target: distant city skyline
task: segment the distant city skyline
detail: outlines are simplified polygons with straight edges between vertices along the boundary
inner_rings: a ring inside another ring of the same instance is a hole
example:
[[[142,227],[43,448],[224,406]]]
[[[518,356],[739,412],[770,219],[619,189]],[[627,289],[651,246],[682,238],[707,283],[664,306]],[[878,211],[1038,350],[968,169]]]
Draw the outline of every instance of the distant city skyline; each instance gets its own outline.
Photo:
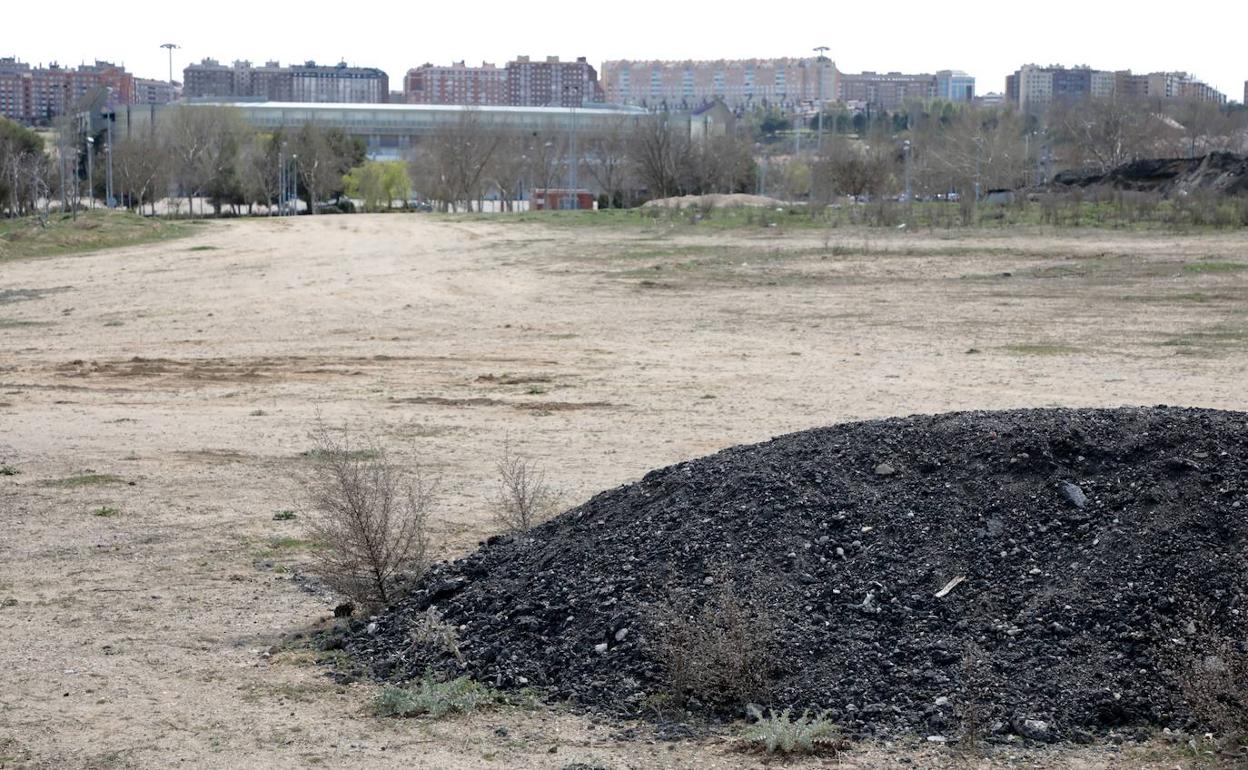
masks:
[[[99,5],[73,0],[57,8],[57,15],[81,20],[71,25],[50,23],[46,10],[26,3],[4,11],[6,26],[23,32],[4,41],[0,56],[13,55],[33,65],[55,61],[70,67],[100,59],[122,64],[139,78],[168,78],[168,52],[160,44],[174,42],[174,78],[180,80],[182,68],[207,56],[221,61],[346,63],[385,70],[395,88],[410,68],[425,64],[489,61],[501,65],[519,55],[585,57],[596,67],[612,59],[724,59],[810,56],[822,44],[842,71],[929,73],[952,67],[976,77],[978,93],[1004,92],[1006,76],[1023,64],[1078,66],[1138,72],[1184,70],[1236,99],[1248,74],[1248,60],[1232,53],[1234,33],[1248,27],[1248,7],[1205,1],[1183,7],[1182,35],[1167,25],[1170,15],[1138,5],[1129,15],[1116,6],[1056,0],[1017,23],[997,3],[969,0],[958,5],[897,2],[885,14],[876,6],[850,6],[798,1],[780,7],[744,8],[722,2],[714,10],[641,0],[593,14],[536,15],[531,6],[514,4],[482,7],[480,16],[467,19],[461,6],[404,4],[383,0],[361,5],[357,16],[344,12],[351,23],[332,24],[326,12],[293,13],[286,5],[251,5],[243,12],[170,13],[168,4],[137,0],[122,14],[100,14]]]

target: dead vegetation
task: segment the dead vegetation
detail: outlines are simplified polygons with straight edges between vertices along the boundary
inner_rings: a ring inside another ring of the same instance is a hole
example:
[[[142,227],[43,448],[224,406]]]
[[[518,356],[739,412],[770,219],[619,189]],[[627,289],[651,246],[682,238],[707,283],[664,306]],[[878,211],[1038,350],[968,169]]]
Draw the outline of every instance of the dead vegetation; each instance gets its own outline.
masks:
[[[764,609],[754,606],[745,599],[732,581],[709,578],[717,583],[707,599],[699,605],[689,596],[674,596],[652,607],[654,654],[664,669],[671,694],[681,704],[694,701],[713,706],[736,706],[763,698],[772,684],[777,641],[774,621]]]
[[[509,533],[523,533],[555,514],[561,496],[560,492],[547,482],[545,472],[536,462],[522,455],[518,454],[511,440],[507,439],[504,443],[502,455],[497,462],[498,484],[493,501],[495,523]]]
[[[322,425],[312,435],[314,447],[307,453],[311,467],[300,476],[306,503],[304,512],[310,540],[319,547],[312,550],[315,573],[332,589],[366,606],[384,606],[393,599],[393,582],[402,574],[418,574],[428,566],[427,516],[435,495],[435,486],[417,467],[401,468],[375,440],[365,439],[365,447],[356,447],[347,431],[335,432]]]

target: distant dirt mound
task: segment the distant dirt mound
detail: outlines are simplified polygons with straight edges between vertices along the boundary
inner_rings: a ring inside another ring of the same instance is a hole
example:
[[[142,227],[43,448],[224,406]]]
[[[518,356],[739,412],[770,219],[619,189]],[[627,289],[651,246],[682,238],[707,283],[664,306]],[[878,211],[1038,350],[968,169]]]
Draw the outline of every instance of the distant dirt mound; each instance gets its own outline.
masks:
[[[1192,159],[1148,159],[1131,162],[1104,174],[1082,170],[1061,172],[1053,178],[1052,188],[1092,188],[1096,187],[1127,191],[1157,193],[1167,198],[1179,194],[1204,191],[1228,195],[1248,194],[1248,157],[1224,152],[1218,152]]]
[[[1077,738],[1111,728],[1191,726],[1181,682],[1207,651],[1243,630],[1248,558],[1248,414],[1162,407],[1106,410],[1038,410],[958,413],[846,424],[796,433],[651,472],[638,482],[604,492],[522,537],[495,538],[466,559],[436,567],[367,631],[360,625],[346,646],[384,680],[405,680],[429,669],[460,672],[501,687],[533,686],[593,708],[624,714],[645,714],[664,690],[666,672],[656,657],[654,606],[675,596],[695,607],[708,601],[729,577],[749,607],[767,612],[776,627],[774,683],[762,701],[770,705],[829,710],[832,718],[855,733],[957,734],[973,708],[987,729],[1040,739]],[[412,647],[412,620],[432,605],[459,629],[463,668],[449,654]]]
[[[711,194],[707,195],[691,195],[651,200],[643,204],[642,208],[671,208],[682,209],[691,207],[698,208],[704,207],[719,208],[750,207],[786,207],[787,203],[770,197],[748,194]]]

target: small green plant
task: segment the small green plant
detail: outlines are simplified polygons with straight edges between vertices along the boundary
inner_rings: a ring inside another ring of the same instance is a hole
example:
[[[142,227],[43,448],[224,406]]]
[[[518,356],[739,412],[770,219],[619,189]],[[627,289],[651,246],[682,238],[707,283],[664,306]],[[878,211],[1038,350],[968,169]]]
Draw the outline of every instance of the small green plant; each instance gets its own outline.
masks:
[[[0,476],[13,476],[17,475],[21,472],[14,467],[6,464],[7,465],[0,465]]]
[[[122,483],[122,479],[115,475],[90,472],[84,472],[68,477],[44,482],[45,486],[64,488],[74,488],[90,486]]]
[[[92,512],[93,516],[109,518],[120,515],[120,511],[118,508],[110,506],[101,506]]]
[[[746,710],[757,721],[745,729],[740,738],[748,748],[763,751],[768,754],[780,754],[787,755],[802,754],[835,753],[846,748],[846,742],[839,726],[827,719],[827,711],[812,717],[808,711],[804,711],[800,717],[793,718],[791,709],[787,708],[778,714],[770,709],[765,716],[760,707],[751,703]]]
[[[468,713],[484,708],[491,708],[507,701],[505,697],[497,691],[478,683],[466,676],[446,681],[439,681],[427,673],[421,680],[404,687],[386,686],[376,698],[373,706],[379,716],[409,717],[428,716],[436,719],[452,713]]]
[[[279,510],[274,513],[273,518],[276,521],[289,521],[297,518],[296,512],[292,510]]]
[[[268,414],[262,409],[256,409],[249,412],[249,416],[254,417],[258,417],[265,416]]]

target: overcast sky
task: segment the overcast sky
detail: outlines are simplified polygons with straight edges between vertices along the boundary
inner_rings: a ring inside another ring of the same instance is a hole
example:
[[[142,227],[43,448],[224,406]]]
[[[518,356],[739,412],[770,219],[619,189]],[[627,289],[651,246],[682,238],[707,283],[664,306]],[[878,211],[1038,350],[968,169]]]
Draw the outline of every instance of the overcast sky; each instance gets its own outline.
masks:
[[[976,77],[978,92],[1003,91],[1005,75],[1025,63],[1087,64],[1099,69],[1187,70],[1239,101],[1248,75],[1248,2],[1200,0],[1184,3],[1049,0],[1036,6],[987,1],[859,3],[796,0],[762,3],[654,2],[429,2],[425,1],[186,3],[137,0],[115,4],[69,0],[51,7],[13,0],[0,13],[0,56],[14,55],[32,65],[52,61],[73,65],[98,58],[122,63],[139,77],[168,78],[168,59],[159,44],[172,41],[182,47],[174,53],[175,79],[184,65],[202,59],[298,62],[311,59],[378,67],[390,74],[392,90],[401,90],[404,71],[425,62],[491,61],[500,65],[516,55],[586,57],[597,67],[604,59],[748,58],[809,55],[815,46],[826,45],[841,71],[933,72],[940,69],[964,69]]]

